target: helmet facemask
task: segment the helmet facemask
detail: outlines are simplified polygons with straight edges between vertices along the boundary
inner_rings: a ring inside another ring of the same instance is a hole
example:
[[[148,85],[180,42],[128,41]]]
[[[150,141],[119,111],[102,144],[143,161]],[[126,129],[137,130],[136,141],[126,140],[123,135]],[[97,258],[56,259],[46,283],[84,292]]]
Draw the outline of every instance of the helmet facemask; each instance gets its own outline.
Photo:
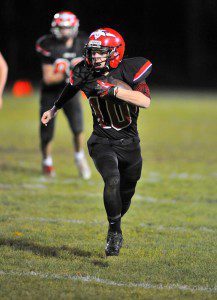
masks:
[[[53,33],[55,37],[60,40],[66,40],[70,38],[75,38],[77,36],[78,32],[78,26],[68,27],[54,26],[56,27],[52,27],[51,29],[52,35]],[[64,32],[65,30],[65,34]]]
[[[115,55],[116,51],[116,47],[97,46],[90,43],[85,46],[85,48],[84,55],[88,66],[91,67],[97,71],[102,71],[109,70],[110,68],[110,61],[119,54]],[[104,63],[103,65],[101,64]],[[100,55],[101,53],[101,57]]]

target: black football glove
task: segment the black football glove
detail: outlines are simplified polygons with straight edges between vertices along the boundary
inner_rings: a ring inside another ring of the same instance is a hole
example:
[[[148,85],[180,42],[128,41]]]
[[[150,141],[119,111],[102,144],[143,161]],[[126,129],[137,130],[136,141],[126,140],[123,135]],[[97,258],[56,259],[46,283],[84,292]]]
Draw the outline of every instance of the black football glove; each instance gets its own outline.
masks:
[[[100,80],[97,80],[97,85],[95,89],[97,90],[97,94],[101,97],[103,97],[107,95],[111,96],[116,97],[118,91],[118,87],[113,84],[112,84],[108,82],[104,82]]]

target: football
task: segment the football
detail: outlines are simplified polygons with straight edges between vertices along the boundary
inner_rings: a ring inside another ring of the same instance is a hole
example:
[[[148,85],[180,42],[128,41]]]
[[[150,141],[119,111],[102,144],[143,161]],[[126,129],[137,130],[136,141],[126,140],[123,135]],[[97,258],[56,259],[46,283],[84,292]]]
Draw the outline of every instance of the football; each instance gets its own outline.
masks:
[[[123,89],[128,90],[132,90],[132,88],[126,83],[125,82],[118,79],[113,78],[109,78],[109,82]]]

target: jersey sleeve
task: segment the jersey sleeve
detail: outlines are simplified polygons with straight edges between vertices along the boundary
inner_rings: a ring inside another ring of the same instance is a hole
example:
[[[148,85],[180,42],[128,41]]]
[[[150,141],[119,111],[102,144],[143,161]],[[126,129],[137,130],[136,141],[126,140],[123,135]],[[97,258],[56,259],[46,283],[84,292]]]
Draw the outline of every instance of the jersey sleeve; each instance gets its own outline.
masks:
[[[133,58],[127,59],[123,61],[123,74],[126,81],[130,86],[137,86],[139,83],[147,81],[146,80],[146,79],[150,74],[152,70],[152,64],[148,59],[141,57],[137,57]]]
[[[45,36],[43,36],[36,41],[36,46],[35,46],[37,54],[38,54],[40,58],[42,63],[47,64],[53,64],[55,60],[52,57],[52,53],[50,48],[51,48],[49,44],[49,39]]]

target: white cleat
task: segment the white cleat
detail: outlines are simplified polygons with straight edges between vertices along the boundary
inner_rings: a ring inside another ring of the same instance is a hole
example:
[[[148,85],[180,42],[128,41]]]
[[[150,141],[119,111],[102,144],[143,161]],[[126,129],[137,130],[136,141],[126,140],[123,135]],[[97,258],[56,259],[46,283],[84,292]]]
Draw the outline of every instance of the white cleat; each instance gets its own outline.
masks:
[[[85,180],[86,180],[90,179],[91,175],[91,171],[87,161],[85,157],[83,157],[79,159],[76,158],[75,161],[75,163],[78,169],[80,176]]]

